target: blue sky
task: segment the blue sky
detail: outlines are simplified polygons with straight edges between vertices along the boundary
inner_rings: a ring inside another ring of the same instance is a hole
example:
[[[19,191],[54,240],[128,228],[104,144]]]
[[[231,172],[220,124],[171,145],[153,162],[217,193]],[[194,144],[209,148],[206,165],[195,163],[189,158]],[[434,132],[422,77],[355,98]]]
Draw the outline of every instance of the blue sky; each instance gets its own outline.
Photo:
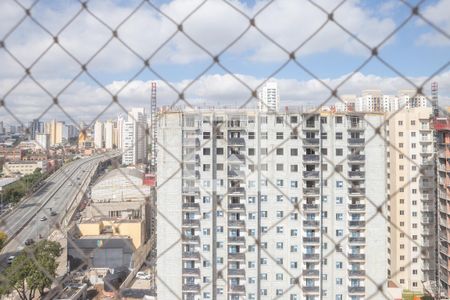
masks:
[[[129,80],[141,69],[142,62],[117,40],[113,40],[90,62],[91,57],[111,36],[110,30],[84,11],[58,36],[61,45],[82,63],[87,63],[89,72],[113,94],[126,85],[128,86],[118,95],[125,107],[148,104],[148,81],[159,80],[160,105],[169,105],[177,100],[177,93],[210,65],[212,59],[180,32],[151,58],[150,65],[164,79],[145,69],[130,85]],[[31,66],[32,75],[40,84],[27,80],[13,88],[25,71],[4,50],[0,48],[0,64],[4,66],[0,71],[0,97],[4,97],[8,108],[21,119],[30,119],[40,114],[43,108],[51,102],[51,98],[39,85],[56,95],[77,75],[81,67],[56,44],[37,63],[33,63],[47,47],[52,45],[51,37],[30,20],[26,20],[5,38],[5,34],[18,22],[25,12],[12,1],[0,1],[0,39],[5,41],[7,49],[26,66]],[[192,105],[234,105],[246,100],[250,91],[236,80],[235,75],[255,89],[286,61],[289,56],[252,27],[236,43],[219,57],[227,71],[216,64],[185,92]],[[429,0],[420,6],[420,12],[446,34],[440,33],[418,18],[413,18],[380,48],[380,57],[414,82],[421,82],[450,61],[450,22],[448,15],[450,0]],[[335,86],[362,64],[370,55],[369,51],[333,23],[329,23],[296,53],[297,61],[321,79]],[[185,32],[214,55],[220,52],[248,28],[248,21],[237,10],[251,17],[266,4],[266,0],[231,1],[209,0],[182,24]],[[256,26],[291,53],[326,20],[326,14],[307,1],[276,0],[256,17]],[[372,47],[377,45],[410,15],[410,8],[400,1],[350,0],[334,12],[335,20]],[[176,26],[146,3],[118,29],[121,40],[142,57],[147,58],[176,31]],[[289,105],[318,104],[327,96],[326,88],[319,85],[295,63],[290,62],[274,76],[279,82],[282,101]],[[68,112],[76,118],[92,118],[110,99],[107,93],[85,74],[78,78],[59,96]],[[412,87],[374,57],[355,77],[342,87],[341,92],[358,94],[364,88],[380,88],[391,94],[399,89]],[[31,11],[33,16],[54,35],[81,9],[77,0],[58,1],[42,0]],[[89,10],[112,28],[116,28],[133,10],[140,1],[111,0],[105,1],[93,0],[88,2]],[[178,23],[200,4],[200,0],[152,1],[166,14]],[[440,82],[443,104],[448,100],[450,90],[449,67],[433,78]],[[314,1],[328,12],[337,4],[332,0]],[[53,108],[43,118],[64,117],[57,108]],[[4,109],[0,109],[0,116],[6,120],[11,117]],[[120,110],[116,108],[108,111],[107,116],[114,116]],[[21,0],[25,7],[32,1]],[[409,0],[412,6],[419,1]]]

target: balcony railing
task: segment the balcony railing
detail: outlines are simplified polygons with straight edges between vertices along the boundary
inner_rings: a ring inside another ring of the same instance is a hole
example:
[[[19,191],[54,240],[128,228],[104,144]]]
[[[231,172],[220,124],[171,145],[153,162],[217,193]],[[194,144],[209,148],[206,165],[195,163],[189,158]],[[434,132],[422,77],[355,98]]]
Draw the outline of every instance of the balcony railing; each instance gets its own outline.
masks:
[[[194,219],[183,219],[182,224],[184,226],[200,226],[200,220]]]
[[[182,288],[184,292],[185,291],[192,291],[199,292],[200,290],[200,285],[198,284],[183,284]]]
[[[319,139],[317,138],[306,138],[304,139],[303,140],[303,144],[306,145],[319,145]]]
[[[228,205],[228,209],[231,210],[245,210],[245,204],[233,203],[229,204]]]
[[[183,203],[182,206],[183,209],[186,210],[198,210],[200,207],[199,203]]]
[[[365,192],[365,188],[353,187],[354,188],[349,188],[348,190],[349,194],[364,194]]]
[[[365,225],[365,221],[361,220],[357,221],[355,220],[351,220],[353,221],[349,221],[349,227],[364,227]]]
[[[191,251],[187,252],[183,252],[182,254],[182,258],[193,259],[200,259],[200,253],[198,252]]]
[[[228,237],[228,243],[245,243],[245,237],[238,236],[236,237]]]
[[[233,292],[244,293],[245,291],[245,286],[243,285],[231,285],[230,288],[231,292]]]
[[[243,146],[245,145],[245,139],[243,138],[229,138],[228,141],[228,145]]]
[[[351,253],[349,254],[348,255],[348,260],[364,260],[365,258],[365,254],[355,254]]]
[[[303,222],[303,226],[306,227],[319,227],[320,225],[320,221],[314,220],[304,220]]]
[[[231,194],[244,194],[245,192],[245,188],[243,187],[229,187],[228,189],[228,193]]]
[[[304,253],[303,256],[303,260],[318,260],[319,258],[319,254],[312,254]]]
[[[182,190],[183,193],[186,194],[198,194],[200,191],[199,187],[183,187]]]
[[[303,242],[306,243],[319,243],[320,239],[319,237],[303,237]]]
[[[365,175],[365,172],[363,171],[349,171],[348,174],[349,178],[352,179],[364,179]]]
[[[198,243],[200,242],[200,238],[199,236],[191,235],[183,235],[182,237],[182,241],[185,242],[189,242]]]
[[[349,210],[356,211],[364,211],[365,209],[365,204],[350,204],[349,205],[348,204]]]
[[[306,195],[318,195],[320,193],[320,189],[319,188],[315,188],[313,187],[311,188],[303,188],[303,193]]]
[[[348,140],[348,144],[353,145],[364,145],[365,141],[365,139],[363,138],[349,138]]]
[[[313,277],[311,276],[318,277],[319,275],[319,270],[311,269],[309,270],[307,269],[302,271],[302,275],[304,276]]]
[[[313,161],[313,162],[316,161],[318,162],[319,160],[319,155],[311,154],[305,154],[307,155],[303,155],[303,160],[308,162]]]
[[[198,268],[183,268],[182,271],[183,274],[190,275],[200,275],[200,269]]]
[[[228,276],[245,276],[245,269],[228,269]]]
[[[366,238],[364,237],[350,237],[348,239],[350,244],[351,243],[355,244],[359,243],[364,243],[366,242]]]
[[[348,273],[349,276],[352,277],[360,277],[365,276],[365,270],[349,270]]]
[[[228,259],[231,260],[245,260],[245,254],[243,253],[228,253]]]
[[[315,211],[319,209],[319,205],[317,204],[304,204],[303,207],[304,210],[307,211]]]
[[[319,291],[319,287],[317,286],[303,286],[302,289],[303,292],[308,293],[318,293]]]
[[[357,122],[359,123],[354,122],[356,123],[350,123],[348,124],[348,128],[346,128],[350,131],[359,131],[364,130],[364,126],[362,122]]]
[[[304,171],[303,173],[303,177],[308,178],[314,178],[319,179],[319,171]]]
[[[236,170],[229,170],[228,173],[228,177],[235,178],[243,178],[245,177],[245,173],[244,171]]]
[[[365,155],[357,154],[350,154],[347,156],[347,160],[350,161],[354,162],[355,161],[364,162],[365,160]]]
[[[351,293],[364,293],[365,291],[365,287],[361,286],[349,286],[348,288],[348,292]]]
[[[245,221],[243,220],[229,220],[228,222],[228,226],[231,227],[245,227]]]
[[[240,163],[245,163],[245,155],[243,154],[230,154],[227,159],[227,162]]]

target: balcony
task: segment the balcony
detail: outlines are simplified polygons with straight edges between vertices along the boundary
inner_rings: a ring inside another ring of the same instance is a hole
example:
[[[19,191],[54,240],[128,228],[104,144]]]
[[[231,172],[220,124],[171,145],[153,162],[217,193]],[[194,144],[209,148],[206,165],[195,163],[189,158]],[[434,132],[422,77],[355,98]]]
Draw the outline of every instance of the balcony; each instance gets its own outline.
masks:
[[[319,287],[317,286],[303,286],[302,289],[303,292],[308,293],[319,293]]]
[[[245,221],[243,220],[229,220],[228,223],[228,227],[237,227],[242,228],[240,227],[245,227]]]
[[[241,236],[238,236],[234,237],[228,237],[228,243],[239,244],[244,244],[245,242],[245,237]]]
[[[228,204],[228,208],[229,210],[238,211],[245,211],[245,204],[235,203],[230,203],[232,204]]]
[[[189,235],[183,235],[182,237],[182,241],[185,243],[198,243],[200,242],[200,238],[199,236]]]
[[[303,242],[306,243],[318,243],[320,242],[320,238],[318,237],[303,237]]]
[[[228,190],[228,194],[235,194],[233,195],[240,194],[245,194],[245,188],[243,187],[229,187]]]
[[[200,269],[198,268],[183,268],[182,271],[183,275],[198,275],[199,277],[200,273]]]
[[[365,162],[365,155],[357,154],[350,154],[347,156],[347,160],[350,162]]]
[[[303,253],[303,260],[318,260],[319,258],[319,254],[313,254]]]
[[[361,187],[353,187],[348,189],[348,193],[352,195],[361,195],[365,194],[365,188]]]
[[[353,294],[357,293],[355,294],[365,293],[365,287],[361,286],[349,286],[348,288],[348,292],[352,294]]]
[[[184,138],[183,141],[183,146],[193,146],[198,147],[200,146],[200,142],[199,138]]]
[[[230,287],[230,291],[236,293],[245,293],[245,286],[243,285],[231,285]]]
[[[319,141],[321,141],[317,138],[304,138],[303,141],[303,145],[306,146],[319,146]]]
[[[357,221],[359,220],[353,220],[349,221],[349,227],[365,227],[365,221],[361,220]]]
[[[200,220],[196,219],[183,219],[182,224],[185,227],[196,227],[200,226]]]
[[[239,260],[237,261],[245,260],[245,253],[228,253],[228,260]]]
[[[244,171],[236,170],[229,170],[228,173],[228,177],[233,178],[243,178],[245,177],[245,173]]]
[[[318,131],[319,129],[319,122],[304,122],[302,128],[305,131],[311,130],[312,131]]]
[[[364,237],[349,237],[348,239],[349,243],[355,244],[359,244],[363,243],[362,244],[366,242],[366,238]]]
[[[193,292],[199,292],[200,290],[200,285],[198,284],[183,284],[182,289],[184,290],[182,291]]]
[[[427,217],[422,217],[421,222],[423,224],[432,224],[433,222],[433,218]]]
[[[182,193],[185,194],[191,195],[195,195],[200,193],[200,191],[199,187],[195,187],[193,186],[191,187],[183,187],[182,189]]]
[[[365,209],[365,204],[349,204],[348,207],[350,211],[364,211]]]
[[[362,131],[364,130],[364,126],[362,122],[353,122],[355,123],[351,122],[353,123],[348,123],[348,125],[347,130],[350,131]]]
[[[303,188],[303,191],[304,195],[319,195],[320,191],[320,189],[319,188],[311,187],[305,187],[307,188]]]
[[[185,259],[192,259],[199,260],[200,258],[200,254],[199,252],[189,251],[187,252],[183,252],[182,254],[182,258]]]
[[[228,141],[228,145],[235,146],[245,146],[245,139],[243,138],[229,138]]]
[[[305,154],[307,155],[303,155],[303,161],[308,162],[319,162],[319,155],[311,154]]]
[[[302,273],[303,276],[312,277],[319,277],[319,270],[311,269],[305,269],[307,270],[303,270]]]
[[[245,155],[243,154],[230,154],[227,159],[227,162],[230,163],[238,163],[240,164],[245,163]]]
[[[228,276],[241,277],[245,277],[245,269],[228,269]]]
[[[360,254],[362,253],[356,254],[351,253],[349,254],[348,255],[348,260],[354,261],[355,260],[365,260],[365,254]]]
[[[192,210],[196,211],[200,209],[200,207],[199,203],[183,203],[182,205],[182,209],[185,210]]]
[[[348,174],[350,180],[363,180],[365,176],[365,172],[363,171],[349,171]]]
[[[319,173],[320,175],[319,171],[304,171],[303,173],[303,177],[306,178],[310,178],[317,179],[318,181],[319,177]]]
[[[303,207],[304,210],[307,211],[318,211],[319,209],[319,205],[317,204],[304,204]]]
[[[320,225],[320,221],[316,220],[304,220],[303,222],[303,226],[306,227],[319,227]]]
[[[364,277],[365,275],[365,270],[348,270],[348,276],[351,277]]]
[[[351,145],[355,145],[364,146],[365,140],[364,138],[349,138],[348,140],[348,144]]]
[[[200,172],[197,170],[189,170],[185,169],[184,171],[183,169],[183,178],[191,178],[200,179]]]

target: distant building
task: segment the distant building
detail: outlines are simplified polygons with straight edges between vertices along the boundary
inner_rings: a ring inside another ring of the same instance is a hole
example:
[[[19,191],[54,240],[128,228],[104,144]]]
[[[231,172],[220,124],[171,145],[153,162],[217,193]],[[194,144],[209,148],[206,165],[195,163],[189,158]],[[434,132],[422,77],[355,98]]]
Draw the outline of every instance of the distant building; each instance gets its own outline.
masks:
[[[277,83],[273,81],[269,81],[263,85],[258,92],[258,107],[259,111],[264,112],[268,112],[270,111],[277,112],[279,111],[280,99]]]
[[[99,148],[97,149],[103,148],[104,140],[104,127],[103,122],[102,122],[98,120],[95,122],[94,129],[94,142],[95,148]]]
[[[41,148],[41,149],[46,150],[49,148],[50,144],[50,135],[45,133],[37,133],[35,139],[36,141]]]
[[[122,133],[122,142],[121,142],[123,153],[122,162],[126,165],[134,165],[146,162],[147,156],[147,137],[146,133],[147,125],[146,116],[144,108],[134,108],[129,111],[128,120],[123,122]]]
[[[18,174],[23,175],[27,175],[31,174],[37,169],[41,169],[42,174],[43,173],[47,171],[47,162],[46,160],[44,161],[16,161],[6,162],[3,167],[3,171],[6,177],[7,176],[12,176]]]
[[[115,125],[112,121],[106,121],[104,124],[104,148],[108,149],[112,149],[116,147],[117,146],[115,142]]]

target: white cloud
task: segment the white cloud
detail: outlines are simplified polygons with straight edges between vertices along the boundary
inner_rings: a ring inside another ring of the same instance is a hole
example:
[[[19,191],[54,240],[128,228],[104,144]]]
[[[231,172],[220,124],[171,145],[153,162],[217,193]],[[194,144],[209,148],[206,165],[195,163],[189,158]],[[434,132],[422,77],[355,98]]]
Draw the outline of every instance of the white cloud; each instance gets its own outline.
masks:
[[[186,100],[193,106],[230,106],[239,107],[252,96],[250,91],[229,74],[223,75],[205,75],[188,88],[185,94]],[[60,98],[60,103],[66,112],[76,120],[92,121],[111,101],[111,97],[99,87],[76,81]],[[322,104],[331,93],[316,80],[305,80],[285,79],[279,78],[278,82],[281,96],[281,106],[312,106]],[[40,115],[53,101],[28,79],[6,100],[6,104],[19,119],[26,122]],[[379,89],[388,94],[395,94],[398,90],[412,88],[404,79],[397,77],[385,77],[356,73],[339,91],[339,95],[352,94],[358,94],[365,89]],[[125,89],[119,94],[119,101],[126,109],[137,106],[150,107],[150,82],[146,82],[137,80],[129,83]],[[432,78],[440,84],[440,106],[450,105],[450,71]],[[163,82],[158,81],[158,106],[172,105],[179,96]],[[264,79],[246,75],[236,75],[251,87],[256,88]],[[62,119],[67,119],[57,107],[53,107],[42,119],[49,119],[53,118]],[[124,112],[116,105],[114,105],[100,117],[104,119],[114,117],[120,112]],[[332,79],[322,79],[326,84],[333,88],[338,85],[346,76]],[[115,92],[123,86],[126,82],[115,81],[107,85],[108,89]],[[189,80],[171,83],[179,92],[189,84]],[[12,118],[6,114],[5,110],[0,108],[0,119],[10,122]],[[409,79],[418,84],[424,82],[426,78],[418,77]],[[50,86],[63,84],[63,82],[49,80],[45,85]],[[6,81],[0,81],[0,90],[5,85]],[[333,104],[336,100],[332,99],[326,105]],[[177,106],[184,106],[183,102],[178,102]],[[429,83],[425,88],[426,93],[429,89]],[[248,106],[255,105],[254,99]]]
[[[450,0],[440,0],[434,4],[426,7],[422,13],[424,17],[447,34],[447,37],[441,33],[433,29],[428,32],[423,34],[419,36],[418,43],[421,44],[431,46],[450,46],[450,40],[448,37],[450,34],[450,20],[449,16],[450,6]],[[423,21],[420,21],[419,24],[423,26],[430,26]]]

